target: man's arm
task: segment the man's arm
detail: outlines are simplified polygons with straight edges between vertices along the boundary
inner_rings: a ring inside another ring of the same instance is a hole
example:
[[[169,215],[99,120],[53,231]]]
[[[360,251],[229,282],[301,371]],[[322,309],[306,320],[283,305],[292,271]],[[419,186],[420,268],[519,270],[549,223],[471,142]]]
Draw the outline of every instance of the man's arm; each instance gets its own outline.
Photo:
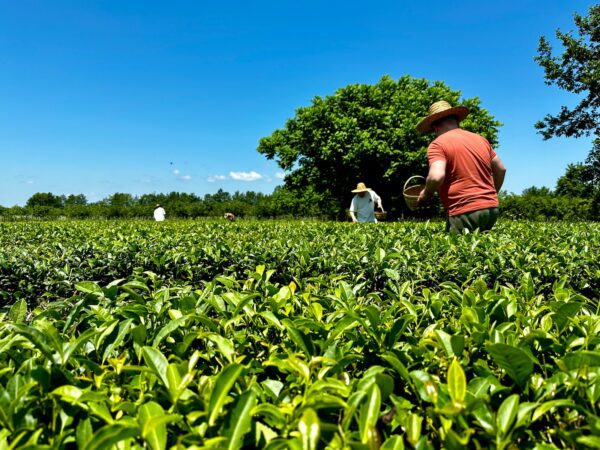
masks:
[[[504,181],[506,172],[506,168],[500,158],[497,156],[492,159],[491,164],[493,178],[496,191],[499,193]]]
[[[446,164],[446,160],[437,160],[432,163],[430,167],[426,182],[425,188],[421,191],[418,199],[417,204],[419,206],[428,201],[432,198],[434,194],[439,188],[445,180]]]
[[[383,211],[382,201],[380,196],[376,193],[373,191],[371,191],[372,196],[372,200],[373,198],[375,204],[379,207],[379,209]]]
[[[354,197],[353,200],[352,199],[349,212],[353,223],[357,223],[357,219],[355,215],[355,204]]]

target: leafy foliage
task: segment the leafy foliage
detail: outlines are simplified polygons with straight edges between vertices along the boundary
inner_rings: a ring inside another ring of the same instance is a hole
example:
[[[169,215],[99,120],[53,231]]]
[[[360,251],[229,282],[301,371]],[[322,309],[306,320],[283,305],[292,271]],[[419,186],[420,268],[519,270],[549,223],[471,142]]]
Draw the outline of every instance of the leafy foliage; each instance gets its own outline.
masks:
[[[593,185],[596,190],[600,189],[600,137],[594,140],[592,149],[590,151],[586,159],[585,163],[588,169],[589,175],[588,175],[592,185]]]
[[[557,180],[556,189],[553,191],[545,187],[540,188],[533,186],[524,190],[521,196],[513,194],[507,195],[501,192],[500,201],[504,215],[512,218],[540,220],[550,219],[576,221],[587,220],[600,220],[600,139],[595,139],[593,148],[584,163],[569,164],[566,169],[565,174]]]
[[[173,448],[395,448],[582,447],[600,439],[597,410],[600,394],[600,350],[598,304],[600,288],[599,225],[503,223],[493,233],[453,236],[441,232],[441,223],[364,224],[237,222],[177,222],[154,224],[141,222],[29,223],[0,224],[0,288],[7,308],[0,315],[0,448]]]
[[[544,195],[521,195],[512,194],[501,196],[500,201],[502,216],[513,219],[543,221],[552,220],[563,220],[573,222],[578,222],[592,220],[596,221],[600,219],[600,211],[594,210],[594,200],[590,198],[584,198],[543,194]]]
[[[593,194],[594,188],[592,181],[592,177],[588,166],[581,163],[577,164],[569,164],[564,175],[558,179],[555,192],[558,195],[583,198],[590,198]]]
[[[223,213],[230,212],[239,217],[273,218],[278,217],[317,217],[322,215],[321,211],[302,201],[307,197],[299,198],[284,187],[278,186],[271,195],[253,191],[241,192],[237,191],[232,194],[221,189],[212,194],[207,194],[202,197],[189,193],[173,192],[166,194],[145,194],[138,197],[127,193],[115,193],[97,202],[89,203],[83,194],[66,196],[49,193],[35,193],[27,202],[25,207],[0,208],[0,220],[17,220],[37,218],[51,219],[64,218],[86,219],[127,218],[152,218],[152,211],[158,202],[165,207],[169,219],[178,218],[223,217]]]
[[[285,179],[286,187],[301,197],[306,194],[306,203],[317,203],[322,211],[340,217],[349,201],[349,193],[361,180],[381,195],[392,211],[402,212],[406,209],[402,196],[402,186],[406,179],[415,174],[425,174],[427,168],[426,149],[432,137],[418,134],[415,127],[419,120],[426,115],[429,105],[442,98],[453,104],[460,103],[471,108],[471,114],[463,123],[464,128],[484,135],[494,146],[497,142],[497,128],[500,124],[483,108],[477,98],[460,100],[460,91],[452,90],[442,82],[433,82],[404,76],[396,81],[386,76],[375,85],[359,84],[349,85],[324,98],[315,96],[310,107],[299,107],[294,118],[288,120],[284,127],[261,139],[258,151],[271,159],[276,159],[281,168],[287,172]]]
[[[565,50],[560,57],[552,55],[552,46],[544,36],[539,39],[538,55],[535,59],[545,71],[546,84],[550,85],[555,84],[560,88],[583,96],[578,105],[571,109],[563,106],[557,115],[548,115],[535,126],[546,139],[556,136],[577,137],[592,133],[600,138],[600,64],[600,5],[590,6],[587,17],[575,13],[574,20],[578,30],[578,36],[570,32],[566,33],[556,30],[556,36]]]
[[[25,205],[32,208],[37,207],[59,207],[63,206],[63,201],[60,196],[57,196],[49,192],[47,193],[37,193],[31,196]]]

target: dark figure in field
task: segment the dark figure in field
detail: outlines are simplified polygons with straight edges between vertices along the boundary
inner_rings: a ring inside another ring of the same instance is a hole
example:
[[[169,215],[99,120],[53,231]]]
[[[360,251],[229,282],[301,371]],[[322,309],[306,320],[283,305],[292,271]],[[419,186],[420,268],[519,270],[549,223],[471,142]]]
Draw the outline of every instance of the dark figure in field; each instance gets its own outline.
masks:
[[[223,218],[229,221],[234,221],[236,220],[236,216],[232,213],[225,213]]]
[[[430,106],[428,115],[416,127],[422,133],[435,133],[436,138],[428,147],[429,172],[427,177],[426,186],[420,193],[417,204],[421,205],[429,200],[438,189],[447,214],[447,230],[453,232],[471,231],[478,229],[483,231],[490,230],[496,222],[499,215],[498,195],[504,180],[506,169],[501,160],[484,137],[459,128],[459,124],[469,113],[469,109],[463,106],[453,107],[445,101],[439,101]]]

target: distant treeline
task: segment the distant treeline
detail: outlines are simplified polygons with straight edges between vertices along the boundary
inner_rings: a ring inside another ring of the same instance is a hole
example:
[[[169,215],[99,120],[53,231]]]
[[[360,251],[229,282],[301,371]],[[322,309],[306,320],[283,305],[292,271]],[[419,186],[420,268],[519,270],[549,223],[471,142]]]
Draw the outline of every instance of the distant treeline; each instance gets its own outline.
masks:
[[[594,147],[584,163],[569,164],[566,169],[565,174],[558,179],[554,190],[544,187],[531,187],[524,190],[521,195],[512,194],[501,196],[501,204],[504,215],[516,219],[551,220],[566,220],[571,221],[592,220],[596,221],[600,220],[600,138],[594,141]]]
[[[272,195],[252,191],[229,193],[222,190],[201,197],[191,193],[172,192],[167,194],[146,194],[138,197],[125,193],[116,193],[98,202],[89,203],[84,195],[55,195],[51,193],[36,193],[27,201],[25,206],[0,207],[0,220],[55,219],[63,218],[82,219],[151,218],[155,206],[160,203],[167,211],[167,218],[185,218],[222,217],[227,211],[239,217],[265,218],[307,218],[342,219],[331,214],[331,209],[326,210],[319,206],[319,202],[296,195],[282,186],[276,188]],[[576,190],[562,178],[555,189],[533,187],[525,189],[521,195],[501,193],[500,200],[502,215],[510,219],[579,221],[586,220],[600,220],[600,193],[598,189]],[[444,216],[439,204],[417,213],[390,214],[389,220],[416,217],[423,219]],[[391,211],[401,209],[396,207],[388,201],[387,205]]]
[[[145,194],[137,197],[127,193],[116,193],[98,202],[89,202],[84,194],[74,195],[56,195],[52,193],[37,193],[28,199],[25,206],[0,207],[0,220],[45,219],[72,218],[78,219],[152,218],[154,207],[159,203],[165,208],[168,218],[222,217],[228,211],[239,217],[274,218],[285,217],[323,217],[322,213],[316,208],[296,198],[284,188],[278,187],[271,195],[253,191],[229,193],[220,189],[215,194],[207,194],[201,197],[192,193],[173,192],[166,194]]]
[[[548,220],[585,221],[596,221],[600,220],[600,209],[599,205],[600,199],[572,197],[562,196],[551,193],[547,195],[543,195],[527,194],[525,193],[520,195],[512,194],[503,196],[500,200],[501,208],[501,213],[503,217],[514,219],[522,219],[543,221]]]

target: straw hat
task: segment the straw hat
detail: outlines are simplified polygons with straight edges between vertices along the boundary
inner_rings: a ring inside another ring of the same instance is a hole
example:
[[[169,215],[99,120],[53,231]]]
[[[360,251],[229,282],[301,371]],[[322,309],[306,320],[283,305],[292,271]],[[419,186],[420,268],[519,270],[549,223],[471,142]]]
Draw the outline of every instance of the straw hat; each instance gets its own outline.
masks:
[[[418,131],[424,134],[434,132],[430,125],[434,122],[448,116],[456,116],[458,121],[459,122],[466,118],[469,113],[469,109],[467,107],[461,106],[452,107],[448,102],[442,100],[434,103],[429,108],[428,115],[420,121],[416,127]]]
[[[365,192],[369,191],[369,190],[364,183],[360,182],[359,184],[358,182],[356,189],[355,189],[350,192],[355,193]]]

